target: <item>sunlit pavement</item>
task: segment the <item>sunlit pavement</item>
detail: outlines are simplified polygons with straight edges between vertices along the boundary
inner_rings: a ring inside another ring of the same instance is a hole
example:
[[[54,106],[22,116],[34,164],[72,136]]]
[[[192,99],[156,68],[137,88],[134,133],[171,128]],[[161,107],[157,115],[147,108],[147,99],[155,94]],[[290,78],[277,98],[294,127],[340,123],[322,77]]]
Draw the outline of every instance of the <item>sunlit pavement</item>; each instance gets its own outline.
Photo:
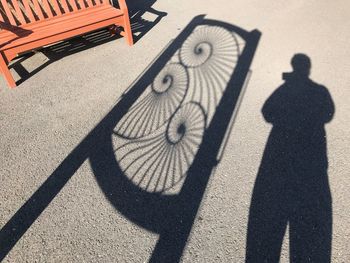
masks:
[[[154,3],[153,9],[168,13],[132,47],[127,46],[124,39],[116,39],[64,57],[49,63],[13,90],[8,89],[3,78],[0,79],[0,227],[4,227],[15,214],[75,148],[115,105],[123,94],[165,48],[188,24],[196,15],[205,14],[209,18],[235,25],[249,31],[256,29],[262,33],[252,62],[250,78],[231,131],[222,159],[211,176],[181,258],[182,262],[245,262],[246,244],[249,213],[254,185],[272,126],[264,120],[261,109],[273,91],[283,83],[282,73],[292,71],[290,61],[294,54],[303,53],[309,56],[312,64],[311,79],[327,88],[334,103],[335,112],[332,120],[325,125],[327,146],[328,172],[332,205],[331,262],[350,262],[350,177],[349,150],[350,134],[350,78],[349,20],[350,4],[344,0],[334,3],[330,1],[268,1],[256,1],[198,0],[184,1],[159,0]],[[88,158],[64,186],[8,253],[3,262],[148,262],[160,236],[132,222],[113,206],[97,182]],[[41,66],[50,59],[44,54],[39,52],[22,62],[23,67],[30,72]],[[281,249],[281,262],[290,262],[288,226]],[[143,18],[152,21],[157,16],[147,11]]]

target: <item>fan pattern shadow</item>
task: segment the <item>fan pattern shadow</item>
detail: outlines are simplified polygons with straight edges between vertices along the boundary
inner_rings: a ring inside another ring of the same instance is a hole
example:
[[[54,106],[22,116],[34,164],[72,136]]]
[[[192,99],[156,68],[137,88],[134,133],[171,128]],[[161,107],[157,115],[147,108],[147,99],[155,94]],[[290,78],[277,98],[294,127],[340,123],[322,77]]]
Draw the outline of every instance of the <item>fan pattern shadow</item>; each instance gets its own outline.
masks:
[[[258,31],[248,32],[229,24],[204,18],[200,16],[193,20],[169,46],[132,88],[140,88],[140,92],[135,96],[123,114],[112,120],[99,146],[99,150],[90,155],[89,160],[97,180],[106,197],[116,209],[130,220],[148,230],[159,234],[159,239],[149,262],[179,262],[207,184],[214,168],[217,164],[225,144],[233,118],[233,112],[238,106],[239,100],[260,35]]]

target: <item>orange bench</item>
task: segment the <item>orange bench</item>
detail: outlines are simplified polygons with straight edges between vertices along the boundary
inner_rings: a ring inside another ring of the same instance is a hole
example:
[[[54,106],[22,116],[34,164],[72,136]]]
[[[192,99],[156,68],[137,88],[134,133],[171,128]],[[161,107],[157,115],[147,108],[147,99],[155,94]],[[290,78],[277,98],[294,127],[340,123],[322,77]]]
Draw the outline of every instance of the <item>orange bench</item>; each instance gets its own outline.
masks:
[[[117,32],[118,27],[123,27],[124,30],[120,32],[126,39],[128,44],[132,46],[133,42],[128,12],[125,0],[118,0],[119,8],[113,7],[108,0],[0,0],[1,4],[0,9],[0,47],[0,68],[1,72],[7,81],[9,86],[13,88],[16,84],[9,70],[8,65],[18,54],[38,48],[79,35],[102,28],[110,26],[114,28],[113,32]]]

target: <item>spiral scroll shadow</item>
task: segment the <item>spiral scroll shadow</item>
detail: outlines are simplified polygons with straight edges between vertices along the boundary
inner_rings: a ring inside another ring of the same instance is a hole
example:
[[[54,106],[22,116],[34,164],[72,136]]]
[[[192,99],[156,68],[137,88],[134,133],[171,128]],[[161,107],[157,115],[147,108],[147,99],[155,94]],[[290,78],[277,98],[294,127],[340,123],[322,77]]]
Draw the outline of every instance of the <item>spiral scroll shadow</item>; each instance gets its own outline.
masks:
[[[226,63],[237,62],[237,58],[240,49],[236,35],[224,28],[217,26],[199,26],[186,40],[180,50],[180,60],[186,67],[193,68],[202,66],[206,66],[210,67],[219,66],[218,71],[221,69],[225,69]]]
[[[238,61],[241,46],[235,33],[219,26],[207,25],[200,25],[186,39],[169,61],[148,86],[146,90],[117,125],[114,130],[113,141],[115,149],[115,156],[125,176],[139,187],[147,191],[168,194],[179,192],[187,172],[199,148],[204,131],[212,118]]]
[[[196,103],[187,103],[176,110],[167,123],[150,135],[139,139],[131,140],[124,140],[114,135],[113,142],[116,154],[116,158],[124,173],[134,184],[147,191],[167,193],[170,189],[175,187],[182,182],[185,175],[194,158],[199,146],[201,142],[206,123],[204,111],[200,105]]]
[[[191,91],[188,97],[193,101],[197,101],[204,107],[209,120],[212,118],[216,108],[221,99],[223,93],[234,70],[240,54],[240,50],[244,45],[244,43],[239,44],[239,36],[231,31],[219,26],[200,26],[192,33],[184,43],[179,53],[179,60],[187,67],[191,81],[190,86]]]
[[[151,85],[147,89],[145,93],[127,113],[116,127],[115,132],[122,137],[131,139],[145,136],[156,130],[167,121],[176,110],[184,99],[188,88],[188,74],[185,68],[180,64],[167,64],[156,77]]]

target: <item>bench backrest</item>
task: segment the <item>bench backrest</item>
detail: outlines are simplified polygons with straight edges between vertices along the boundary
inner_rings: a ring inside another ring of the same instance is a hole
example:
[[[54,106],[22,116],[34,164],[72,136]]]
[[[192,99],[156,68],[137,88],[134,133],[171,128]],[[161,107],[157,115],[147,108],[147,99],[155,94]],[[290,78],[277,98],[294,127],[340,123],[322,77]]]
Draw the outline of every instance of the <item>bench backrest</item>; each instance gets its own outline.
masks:
[[[31,23],[42,20],[48,19],[53,17],[62,15],[84,9],[93,7],[99,5],[106,4],[110,4],[109,0],[0,0],[0,20],[1,24],[10,24],[13,26],[19,26]]]

